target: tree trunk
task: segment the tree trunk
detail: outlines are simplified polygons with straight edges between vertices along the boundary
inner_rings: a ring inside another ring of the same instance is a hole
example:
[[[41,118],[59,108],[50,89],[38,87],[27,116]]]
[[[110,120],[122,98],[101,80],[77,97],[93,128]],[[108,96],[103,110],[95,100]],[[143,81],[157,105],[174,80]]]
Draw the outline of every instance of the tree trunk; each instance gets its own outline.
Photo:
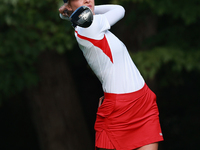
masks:
[[[80,103],[75,88],[71,74],[64,56],[58,55],[57,53],[48,51],[42,54],[39,59],[38,68],[40,80],[38,86],[28,92],[28,99],[30,100],[30,104],[34,123],[37,131],[40,144],[41,150],[89,150],[93,149],[91,138],[89,134]]]

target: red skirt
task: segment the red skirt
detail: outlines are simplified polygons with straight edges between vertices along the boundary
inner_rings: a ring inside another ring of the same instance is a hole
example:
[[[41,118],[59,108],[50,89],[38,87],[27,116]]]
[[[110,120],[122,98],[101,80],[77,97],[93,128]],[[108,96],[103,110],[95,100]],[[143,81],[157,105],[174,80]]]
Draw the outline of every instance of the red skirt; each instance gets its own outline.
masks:
[[[132,150],[143,146],[149,144],[161,141],[163,140],[163,138],[160,126],[159,117],[159,113],[156,101],[156,95],[150,90],[146,84],[145,84],[143,88],[138,91],[132,93],[124,94],[118,94],[104,93],[104,100],[102,104],[98,109],[97,114],[95,125],[96,136],[95,141],[95,147],[107,149],[126,150]]]

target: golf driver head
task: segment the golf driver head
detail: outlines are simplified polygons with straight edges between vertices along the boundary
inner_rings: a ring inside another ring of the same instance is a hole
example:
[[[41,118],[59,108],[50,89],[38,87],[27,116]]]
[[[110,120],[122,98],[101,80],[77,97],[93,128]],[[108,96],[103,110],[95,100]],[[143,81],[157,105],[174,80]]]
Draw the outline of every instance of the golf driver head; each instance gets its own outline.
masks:
[[[82,6],[80,7],[74,11],[70,17],[70,19],[74,27],[79,26],[85,28],[89,27],[92,24],[93,20],[93,14],[90,8],[86,6]]]

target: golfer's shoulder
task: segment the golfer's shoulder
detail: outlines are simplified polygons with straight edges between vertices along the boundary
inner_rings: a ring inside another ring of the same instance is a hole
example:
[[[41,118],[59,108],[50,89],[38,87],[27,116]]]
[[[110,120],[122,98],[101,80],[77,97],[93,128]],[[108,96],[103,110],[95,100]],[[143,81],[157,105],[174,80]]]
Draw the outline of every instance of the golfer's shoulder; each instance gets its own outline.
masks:
[[[110,25],[108,21],[107,22],[107,18],[102,14],[98,14],[100,15],[94,15],[92,24],[87,28],[76,27],[78,28],[76,29],[79,34],[86,37],[93,39],[102,39],[104,36],[106,32],[106,31],[110,29]]]
[[[103,29],[101,28],[105,29],[109,29],[110,27],[109,23],[106,16],[103,14],[97,14],[99,15],[94,15],[94,19],[93,24],[94,22],[94,27],[98,28],[99,29]]]

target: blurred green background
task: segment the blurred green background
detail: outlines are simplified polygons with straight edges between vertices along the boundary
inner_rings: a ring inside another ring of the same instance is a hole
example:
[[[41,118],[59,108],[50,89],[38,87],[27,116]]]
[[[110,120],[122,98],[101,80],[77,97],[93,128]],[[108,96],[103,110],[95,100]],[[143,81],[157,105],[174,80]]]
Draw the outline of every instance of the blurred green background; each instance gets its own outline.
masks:
[[[48,0],[44,1],[36,0],[32,1],[24,0],[0,0],[0,7],[0,106],[0,150],[7,150],[87,150],[94,149],[94,132],[93,128],[98,102],[98,98],[103,95],[100,82],[97,79],[88,66],[75,40],[73,29],[69,22],[60,19],[58,9],[63,4],[62,0]],[[199,87],[200,83],[200,0],[181,1],[167,0],[97,0],[95,4],[105,4],[110,3],[122,5],[126,10],[126,14],[124,18],[112,27],[111,31],[119,37],[126,45],[135,63],[151,89],[156,93],[158,105],[160,112],[160,119],[165,141],[160,143],[159,150],[199,150],[200,130],[199,131],[200,123],[200,91]]]

